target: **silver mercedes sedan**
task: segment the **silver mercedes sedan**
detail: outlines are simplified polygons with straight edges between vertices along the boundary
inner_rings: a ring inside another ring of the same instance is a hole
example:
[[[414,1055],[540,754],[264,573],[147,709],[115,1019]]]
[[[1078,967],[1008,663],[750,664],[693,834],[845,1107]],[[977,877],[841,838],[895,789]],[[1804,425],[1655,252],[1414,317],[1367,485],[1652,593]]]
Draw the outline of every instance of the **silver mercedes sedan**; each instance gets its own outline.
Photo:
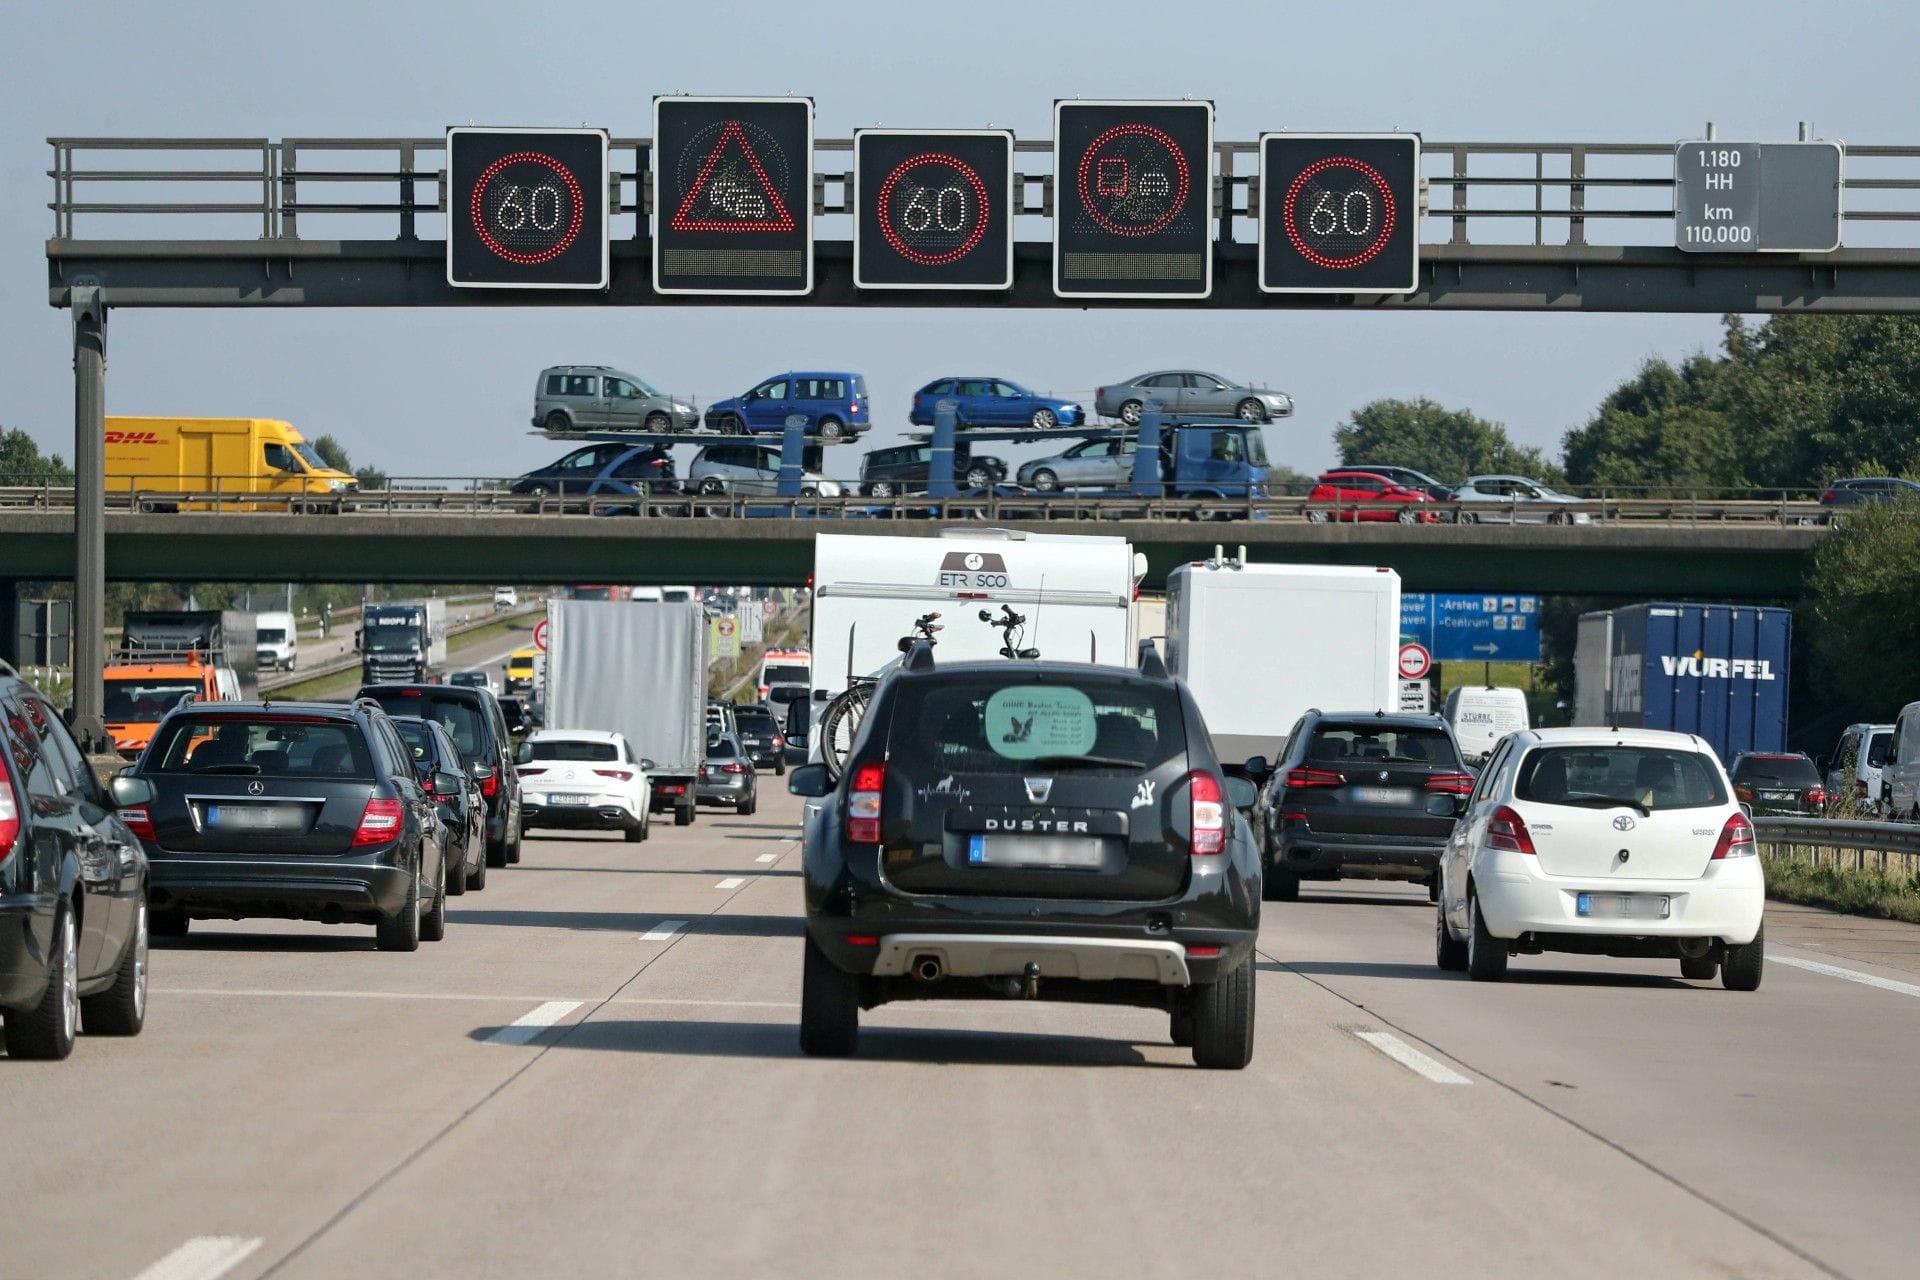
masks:
[[[1094,409],[1101,416],[1118,419],[1130,426],[1138,425],[1147,400],[1157,399],[1165,412],[1185,416],[1225,416],[1258,423],[1291,416],[1294,407],[1290,396],[1281,391],[1241,384],[1210,373],[1192,370],[1150,372],[1120,383],[1097,388]]]

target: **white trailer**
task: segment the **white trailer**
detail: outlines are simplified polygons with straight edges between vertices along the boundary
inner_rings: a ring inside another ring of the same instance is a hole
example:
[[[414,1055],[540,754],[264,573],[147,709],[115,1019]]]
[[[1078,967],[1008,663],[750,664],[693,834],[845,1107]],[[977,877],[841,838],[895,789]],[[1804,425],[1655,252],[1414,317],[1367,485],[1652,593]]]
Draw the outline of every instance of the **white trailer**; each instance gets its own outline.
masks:
[[[1398,710],[1400,576],[1390,568],[1302,565],[1252,565],[1218,556],[1214,560],[1178,567],[1169,575],[1164,652],[1169,671],[1188,684],[1204,717],[1221,762],[1232,769],[1254,754],[1276,759],[1295,721],[1310,708],[1339,712]]]

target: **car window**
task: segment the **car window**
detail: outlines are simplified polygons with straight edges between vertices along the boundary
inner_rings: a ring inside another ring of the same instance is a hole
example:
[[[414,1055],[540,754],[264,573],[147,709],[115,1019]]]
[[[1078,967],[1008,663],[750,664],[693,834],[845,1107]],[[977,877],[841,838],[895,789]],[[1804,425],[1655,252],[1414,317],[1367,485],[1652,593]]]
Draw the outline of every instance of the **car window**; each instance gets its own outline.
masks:
[[[1471,809],[1484,801],[1492,790],[1496,788],[1512,750],[1510,742],[1503,739],[1497,746],[1485,764],[1465,804],[1464,808]]]
[[[268,777],[333,777],[358,781],[372,781],[375,765],[365,737],[354,722],[327,717],[273,714],[239,715],[209,713],[173,716],[160,728],[142,764],[143,771],[161,774],[223,773]]]
[[[779,400],[786,399],[788,386],[786,379],[781,379],[767,382],[756,388],[750,394],[753,398]]]
[[[994,382],[992,386],[995,395],[1005,398],[1022,398],[1027,394],[1016,385],[1005,382]]]
[[[639,390],[632,384],[622,379],[609,377],[603,380],[608,398],[639,398],[640,394]]]
[[[1321,721],[1309,746],[1306,763],[1311,767],[1348,764],[1364,767],[1371,763],[1417,763],[1452,768],[1460,764],[1451,736],[1438,726],[1403,727],[1383,725],[1371,722],[1349,723]]]
[[[1089,772],[1130,773],[1152,768],[1185,751],[1188,743],[1177,697],[1171,687],[1095,676],[1033,678],[972,674],[901,685],[897,691],[891,715],[890,755],[929,775],[997,773],[1020,767],[1024,761],[1050,756],[1087,756],[1125,763],[1087,766]]]
[[[751,729],[756,732],[769,732],[777,730],[776,722],[770,711],[762,707],[754,706],[736,709],[736,720],[743,729]]]
[[[266,467],[281,471],[302,471],[303,469],[295,452],[282,443],[270,442],[263,446],[263,455]]]
[[[547,375],[544,381],[544,393],[548,396],[559,396],[564,394],[565,382],[565,376],[557,373]]]
[[[1719,806],[1728,802],[1716,768],[1710,758],[1693,751],[1621,744],[1617,746],[1538,747],[1520,763],[1514,794],[1519,800],[1545,804],[1598,807],[1632,803],[1653,810]]]
[[[438,758],[432,725],[427,722],[411,718],[394,720],[394,728],[416,763],[431,766],[437,762]]]
[[[417,716],[435,721],[447,730],[464,760],[483,759],[494,750],[491,744],[492,735],[480,711],[469,697],[452,697],[423,690],[396,690],[371,695],[387,714],[395,716]]]
[[[937,396],[953,394],[954,382],[951,380],[943,380],[931,384],[926,388],[923,394]]]
[[[0,712],[4,712],[8,752],[16,773],[30,795],[59,801],[63,794],[55,766],[48,758],[42,742],[46,735],[48,720],[45,711],[32,702],[24,701],[17,704],[0,701]]]
[[[598,377],[590,375],[568,375],[565,395],[572,397],[591,397],[597,394]]]
[[[705,753],[708,758],[719,759],[733,758],[739,754],[735,744],[729,737],[709,737]]]
[[[156,722],[188,693],[198,695],[203,691],[199,684],[180,680],[148,677],[118,678],[110,676],[105,682],[104,719],[110,723],[134,723]]]
[[[547,739],[527,742],[522,748],[521,759],[535,761],[613,762],[619,759],[618,749],[615,743],[590,740]]]
[[[1882,730],[1874,732],[1868,747],[1866,764],[1870,767],[1878,768],[1887,764],[1891,753],[1892,735],[1890,731]]]
[[[1741,758],[1732,772],[1733,781],[1804,787],[1819,786],[1820,780],[1817,771],[1811,760],[1800,756],[1747,755]]]
[[[1161,389],[1169,389],[1178,388],[1181,384],[1180,374],[1159,374],[1141,380],[1137,385],[1143,387]]]
[[[1381,478],[1372,476],[1345,476],[1334,479],[1334,483],[1343,490],[1365,493],[1379,493],[1384,491],[1385,483]]]
[[[1188,375],[1191,380],[1190,385],[1202,390],[1224,390],[1228,388],[1228,384],[1213,375],[1202,373],[1195,373]]]

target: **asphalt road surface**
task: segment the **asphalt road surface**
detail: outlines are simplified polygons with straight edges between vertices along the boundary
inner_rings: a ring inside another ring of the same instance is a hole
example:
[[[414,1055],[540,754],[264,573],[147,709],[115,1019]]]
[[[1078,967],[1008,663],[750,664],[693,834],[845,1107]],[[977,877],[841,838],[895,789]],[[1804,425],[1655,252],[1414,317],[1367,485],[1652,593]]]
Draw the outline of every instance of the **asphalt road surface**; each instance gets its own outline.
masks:
[[[1164,1015],[1033,1003],[895,1006],[866,1015],[861,1054],[848,1062],[801,1059],[796,1047],[801,935],[794,802],[768,774],[759,816],[706,811],[691,829],[659,825],[643,846],[600,835],[540,837],[481,894],[452,899],[447,939],[410,956],[375,952],[371,929],[260,922],[197,925],[187,941],[156,945],[148,1031],[130,1042],[84,1038],[66,1064],[0,1062],[6,1124],[4,1274],[99,1278],[669,1276],[1911,1276],[1920,1247],[1920,931],[1793,910],[1774,913],[1775,961],[1752,996],[1680,980],[1672,963],[1520,958],[1505,985],[1474,984],[1431,966],[1431,910],[1419,889],[1349,884],[1267,909],[1260,969],[1258,1052],[1245,1073],[1202,1072],[1167,1041]]]

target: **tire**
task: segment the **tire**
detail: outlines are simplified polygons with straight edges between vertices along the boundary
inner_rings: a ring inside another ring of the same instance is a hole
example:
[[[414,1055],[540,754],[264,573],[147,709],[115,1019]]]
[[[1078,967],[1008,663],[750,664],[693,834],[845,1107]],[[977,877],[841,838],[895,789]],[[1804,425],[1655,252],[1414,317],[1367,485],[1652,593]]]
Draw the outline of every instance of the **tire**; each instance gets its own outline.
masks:
[[[465,886],[468,891],[477,892],[484,890],[486,886],[488,869],[491,863],[484,850],[484,839],[483,842],[483,854],[475,869],[465,876]]]
[[[508,862],[508,846],[506,841],[503,837],[497,845],[491,841],[487,842],[484,862],[489,867],[505,867]]]
[[[508,865],[518,864],[521,860],[524,831],[517,831],[511,843],[506,846],[506,861]]]
[[[754,816],[757,810],[757,794],[736,805],[736,816]]]
[[[1440,896],[1440,880],[1437,872],[1426,881],[1426,886],[1429,902],[1438,904]]]
[[[895,495],[895,487],[892,481],[881,480],[872,482],[867,487],[867,493],[869,497],[886,499],[891,498]]]
[[[190,925],[190,918],[182,911],[175,909],[150,910],[148,924],[150,937],[173,939],[182,939],[188,936]]]
[[[444,880],[435,895],[433,906],[420,922],[419,936],[422,941],[435,942],[444,940],[446,932],[446,920],[448,888]]]
[[[1134,399],[1124,402],[1119,409],[1119,417],[1124,424],[1131,427],[1137,427],[1142,419],[1144,408],[1143,403],[1139,400]]]
[[[454,896],[464,895],[467,890],[467,855],[470,850],[470,846],[462,850],[459,862],[445,874],[445,893]]]
[[[1043,493],[1049,493],[1058,491],[1060,487],[1058,478],[1056,473],[1049,469],[1043,468],[1034,472],[1031,478],[1033,489]]]
[[[701,496],[714,497],[724,496],[726,492],[726,484],[722,478],[715,476],[702,477],[698,485],[698,492]]]
[[[968,470],[964,478],[967,487],[975,489],[984,489],[992,486],[993,480],[991,472],[984,467],[977,466]]]
[[[776,761],[774,767],[774,771],[777,777],[784,777],[786,773],[786,766],[784,758]]]
[[[1697,958],[1682,956],[1680,960],[1680,969],[1683,978],[1696,981],[1711,980],[1718,976],[1719,962],[1712,954],[1708,954]]]
[[[1255,1023],[1255,975],[1253,957],[1250,952],[1240,963],[1224,973],[1213,984],[1195,989],[1188,997],[1193,1025],[1193,1057],[1197,1066],[1208,1069],[1238,1070],[1247,1067],[1253,1055]]]
[[[1443,909],[1436,905],[1435,962],[1441,970],[1451,972],[1461,972],[1468,968],[1468,944],[1452,938],[1446,924]]]
[[[1299,901],[1300,877],[1296,874],[1268,866],[1263,879],[1262,896],[1264,901],[1292,902]]]
[[[1236,407],[1236,415],[1240,420],[1250,423],[1263,423],[1267,421],[1268,416],[1264,405],[1255,398],[1249,397],[1240,402]]]
[[[1457,512],[1454,518],[1454,523],[1461,525],[1471,525],[1478,523],[1478,518],[1473,512],[1462,510]]]
[[[639,843],[645,840],[647,835],[644,825],[636,824],[623,828],[623,838],[626,843]]]
[[[837,418],[825,417],[820,420],[818,427],[818,436],[824,440],[838,440],[843,438],[846,434],[844,425]]]
[[[569,432],[573,430],[573,424],[569,415],[560,410],[553,410],[543,420],[543,428],[550,433],[556,433]]]
[[[1050,430],[1058,426],[1058,419],[1054,411],[1043,407],[1035,410],[1030,419],[1030,426],[1036,430]]]
[[[1724,947],[1720,974],[1723,985],[1728,990],[1750,992],[1758,989],[1761,984],[1764,967],[1764,925],[1749,944]]]
[[[1191,1001],[1183,993],[1177,997],[1169,1019],[1170,1024],[1169,1032],[1172,1043],[1177,1047],[1192,1048],[1194,1041],[1194,1019]]]
[[[670,433],[672,429],[672,422],[665,412],[656,411],[647,415],[645,422],[645,430],[654,433]]]
[[[1305,518],[1308,523],[1317,524],[1324,524],[1329,522],[1331,513],[1324,510],[1313,509],[1305,512]]]
[[[545,484],[533,484],[526,492],[526,496],[541,499],[551,496],[551,491]]]
[[[1404,525],[1419,523],[1421,512],[1414,507],[1408,505],[1395,514],[1395,522]]]
[[[817,946],[809,935],[804,941],[802,1006],[799,1038],[802,1052],[810,1056],[843,1057],[851,1055],[857,1047],[859,1014],[859,988],[857,978],[839,970]]]
[[[139,902],[135,927],[117,968],[114,984],[103,993],[81,999],[82,1026],[88,1035],[133,1036],[143,1029],[148,990],[149,911],[143,895]]]
[[[33,1009],[8,1012],[5,1016],[5,1040],[9,1056],[18,1059],[59,1060],[70,1056],[79,1024],[80,1004],[77,992],[77,944],[71,903],[61,903],[56,909],[54,938],[50,954],[55,960],[41,1000]]]
[[[695,821],[696,805],[685,805],[675,807],[674,826],[683,827],[692,825]]]
[[[1499,981],[1507,972],[1509,956],[1505,942],[1493,937],[1488,930],[1475,893],[1470,890],[1468,904],[1472,930],[1467,943],[1467,967],[1470,977],[1478,981]]]
[[[382,920],[376,924],[376,946],[380,951],[412,952],[417,950],[421,939],[419,901],[421,886],[418,872],[411,877],[406,898],[401,909],[391,917]]]

